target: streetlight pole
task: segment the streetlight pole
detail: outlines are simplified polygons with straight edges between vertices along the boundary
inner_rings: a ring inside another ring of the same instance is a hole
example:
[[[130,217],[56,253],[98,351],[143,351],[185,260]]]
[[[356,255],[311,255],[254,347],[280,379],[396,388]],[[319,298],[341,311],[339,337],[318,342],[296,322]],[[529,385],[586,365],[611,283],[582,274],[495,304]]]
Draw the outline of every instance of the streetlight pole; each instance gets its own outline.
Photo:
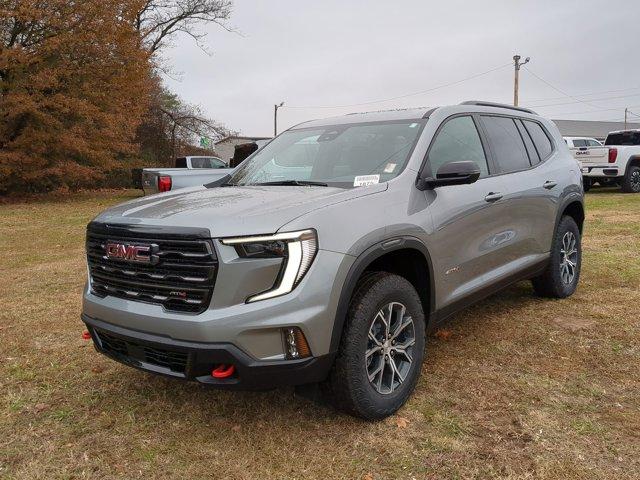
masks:
[[[527,57],[524,62],[520,62],[521,56],[519,55],[515,55],[513,56],[515,70],[514,75],[514,106],[518,106],[519,94],[519,73],[521,66],[529,62],[531,58]]]
[[[278,109],[284,105],[284,101],[279,104],[274,104],[274,137],[277,136],[277,115]]]

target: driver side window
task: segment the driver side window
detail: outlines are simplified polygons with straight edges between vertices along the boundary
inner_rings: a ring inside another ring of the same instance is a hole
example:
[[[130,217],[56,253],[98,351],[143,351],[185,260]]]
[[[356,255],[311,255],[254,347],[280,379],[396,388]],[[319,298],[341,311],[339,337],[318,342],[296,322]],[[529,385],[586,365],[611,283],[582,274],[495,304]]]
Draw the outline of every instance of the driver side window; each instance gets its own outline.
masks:
[[[480,178],[488,176],[488,166],[484,150],[474,121],[471,116],[460,116],[447,121],[437,134],[428,155],[428,160],[430,167],[431,175],[434,177],[441,166],[448,163],[460,161],[472,161],[477,164],[481,172]]]

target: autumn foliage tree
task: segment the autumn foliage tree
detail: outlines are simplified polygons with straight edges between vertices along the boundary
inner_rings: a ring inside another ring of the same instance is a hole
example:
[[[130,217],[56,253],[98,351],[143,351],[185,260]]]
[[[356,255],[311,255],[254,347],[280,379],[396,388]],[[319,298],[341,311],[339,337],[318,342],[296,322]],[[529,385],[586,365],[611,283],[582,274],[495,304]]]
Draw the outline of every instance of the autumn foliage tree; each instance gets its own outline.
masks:
[[[204,132],[217,132],[219,125],[165,90],[159,81],[157,71],[163,68],[160,52],[176,35],[187,35],[200,44],[205,35],[199,28],[208,22],[223,25],[230,14],[230,2],[226,0],[0,0],[0,193],[50,190],[98,185],[116,170],[127,171],[140,157],[141,146],[146,140],[140,136],[145,132],[169,148],[148,151],[162,156],[175,154],[181,144]]]
[[[134,135],[148,107],[150,65],[148,50],[141,47],[139,35],[133,25],[142,3],[138,0],[0,0],[0,191],[44,191],[56,188],[92,185],[125,158],[136,153]]]

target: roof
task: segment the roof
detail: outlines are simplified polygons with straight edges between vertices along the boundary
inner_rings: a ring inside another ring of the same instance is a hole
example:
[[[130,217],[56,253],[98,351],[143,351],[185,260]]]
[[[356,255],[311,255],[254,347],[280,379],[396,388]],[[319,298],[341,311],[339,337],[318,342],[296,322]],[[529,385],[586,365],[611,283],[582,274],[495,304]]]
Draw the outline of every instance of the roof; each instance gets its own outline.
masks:
[[[270,139],[273,137],[253,136],[241,136],[233,135],[231,136],[225,137],[225,138],[214,143],[216,145],[217,145],[224,142],[232,140],[244,140],[248,141],[265,140]]]
[[[433,109],[429,108],[414,108],[410,109],[404,109],[377,111],[370,112],[354,113],[338,116],[304,122],[292,128],[303,128],[330,125],[350,124],[355,123],[382,121],[407,120],[421,119]]]
[[[400,109],[379,111],[356,113],[305,122],[293,127],[293,129],[299,128],[320,127],[330,125],[339,125],[370,122],[381,121],[391,121],[414,120],[426,118],[432,115],[435,110],[452,113],[466,112],[493,113],[502,113],[509,112],[520,116],[531,117],[538,116],[536,113],[528,109],[509,105],[482,101],[467,101],[456,105],[449,105],[440,107],[430,108],[425,107],[419,108]]]

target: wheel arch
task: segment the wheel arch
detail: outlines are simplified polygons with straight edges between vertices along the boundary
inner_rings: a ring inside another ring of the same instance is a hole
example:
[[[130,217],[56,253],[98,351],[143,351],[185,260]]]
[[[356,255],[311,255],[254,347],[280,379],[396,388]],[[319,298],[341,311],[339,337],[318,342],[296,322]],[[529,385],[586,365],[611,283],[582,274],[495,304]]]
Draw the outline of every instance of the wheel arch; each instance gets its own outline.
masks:
[[[625,170],[625,177],[628,172],[629,168],[633,166],[639,166],[640,168],[640,155],[634,155],[636,156],[631,156],[628,161]]]
[[[556,222],[556,229],[560,221],[563,216],[567,215],[573,218],[576,223],[581,234],[582,234],[584,225],[585,215],[583,202],[577,199],[575,199],[565,204],[561,210]]]
[[[425,244],[415,237],[393,237],[372,246],[358,256],[348,272],[340,294],[331,337],[330,350],[333,354],[337,351],[344,328],[350,302],[358,282],[367,271],[386,271],[399,274],[407,279],[413,284],[421,299],[425,315],[425,322],[428,328],[435,309],[435,287],[433,279],[433,266],[430,254]],[[404,255],[423,261],[413,264],[414,272],[402,273],[400,269],[407,265],[402,262],[391,263],[392,259],[398,260]],[[420,267],[426,267],[426,271],[420,273]]]

